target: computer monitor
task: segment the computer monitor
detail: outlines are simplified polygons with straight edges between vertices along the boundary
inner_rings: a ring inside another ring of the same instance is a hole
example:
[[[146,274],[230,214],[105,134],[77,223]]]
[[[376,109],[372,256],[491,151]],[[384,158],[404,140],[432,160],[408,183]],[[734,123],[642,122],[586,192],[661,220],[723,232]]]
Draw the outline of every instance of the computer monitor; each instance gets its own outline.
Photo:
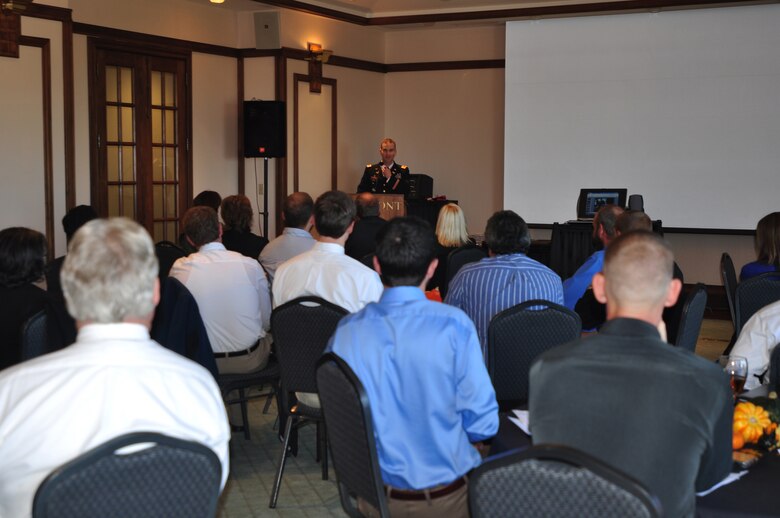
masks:
[[[602,205],[613,204],[621,207],[625,207],[627,194],[627,189],[613,188],[590,188],[581,190],[577,206],[577,219],[592,219]]]

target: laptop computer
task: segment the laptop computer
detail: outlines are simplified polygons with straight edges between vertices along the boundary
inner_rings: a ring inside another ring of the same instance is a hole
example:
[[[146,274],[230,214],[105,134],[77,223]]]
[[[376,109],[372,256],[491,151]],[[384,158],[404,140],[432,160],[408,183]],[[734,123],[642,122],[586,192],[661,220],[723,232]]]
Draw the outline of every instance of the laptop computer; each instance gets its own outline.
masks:
[[[580,193],[577,205],[577,221],[582,222],[592,221],[599,209],[602,205],[613,204],[623,208],[626,205],[627,189],[623,188],[582,188]]]

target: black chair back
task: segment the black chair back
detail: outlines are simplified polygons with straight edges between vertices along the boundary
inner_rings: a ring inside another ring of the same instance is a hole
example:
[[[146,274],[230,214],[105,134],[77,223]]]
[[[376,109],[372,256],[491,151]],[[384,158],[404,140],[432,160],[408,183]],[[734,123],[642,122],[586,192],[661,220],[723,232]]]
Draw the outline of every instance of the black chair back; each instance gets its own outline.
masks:
[[[472,518],[495,518],[515,515],[568,517],[589,516],[624,518],[636,517],[649,518],[662,516],[661,503],[637,481],[625,474],[578,450],[562,446],[540,445],[523,451],[487,461],[477,468],[470,477],[469,490],[469,504]]]
[[[528,396],[528,374],[532,363],[539,354],[555,346],[575,340],[581,335],[581,318],[574,312],[563,306],[544,300],[529,300],[499,313],[491,320],[488,330],[487,363],[490,376],[499,402],[516,403],[524,402]]]
[[[155,253],[158,259],[159,265],[159,271],[158,275],[160,279],[161,283],[167,278],[172,267],[177,259],[188,256],[187,252],[171,241],[161,241],[155,244]]]
[[[770,358],[769,379],[770,385],[774,391],[780,391],[780,344],[777,344],[774,348],[771,354]]]
[[[342,308],[319,297],[299,297],[274,309],[271,318],[271,327],[280,365],[283,391],[288,392],[317,392],[316,375],[316,365],[324,350],[338,323],[348,312]]]
[[[46,310],[42,310],[29,318],[24,324],[21,331],[21,360],[24,361],[43,355],[50,351],[48,339],[48,319]]]
[[[221,466],[217,455],[209,448],[203,445],[154,433],[131,433],[111,440],[85,453],[54,471],[41,483],[34,498],[33,518],[79,518],[88,516],[157,517],[215,517],[221,482]],[[129,453],[116,452],[122,448],[149,442],[151,447]]]
[[[460,269],[465,265],[470,263],[479,261],[488,256],[484,249],[471,245],[465,245],[450,252],[447,258],[446,272],[444,286],[439,287],[442,298],[446,295],[450,283]]]
[[[696,346],[701,328],[707,301],[706,285],[698,282],[687,296],[684,304],[676,338],[675,345],[695,353]]]
[[[774,302],[780,300],[780,272],[770,272],[746,280],[738,284],[735,291],[735,311],[736,315],[735,332],[738,337],[743,326],[745,325],[752,315],[762,308]]]
[[[735,292],[737,284],[737,279],[734,264],[729,254],[725,252],[721,254],[720,265],[720,272],[723,285],[727,300],[732,321],[732,324],[736,325],[735,296]]]
[[[329,441],[333,464],[337,475],[340,497],[343,509],[349,516],[356,517],[361,516],[356,507],[353,499],[360,497],[379,511],[380,517],[389,517],[376,450],[372,418],[368,398],[360,381],[349,366],[339,356],[329,353],[320,360],[317,370],[317,383],[326,425],[329,432]]]

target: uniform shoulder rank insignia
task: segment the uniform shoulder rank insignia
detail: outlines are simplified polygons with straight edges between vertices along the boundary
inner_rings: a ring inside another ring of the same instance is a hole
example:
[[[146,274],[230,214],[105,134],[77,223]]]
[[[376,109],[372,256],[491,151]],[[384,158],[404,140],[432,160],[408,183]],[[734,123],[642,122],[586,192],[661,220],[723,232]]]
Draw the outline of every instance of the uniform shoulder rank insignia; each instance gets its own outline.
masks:
[[[366,168],[369,168],[373,166],[374,165],[370,163],[366,165]]]
[[[401,165],[401,169],[405,170],[409,168],[405,165]]]

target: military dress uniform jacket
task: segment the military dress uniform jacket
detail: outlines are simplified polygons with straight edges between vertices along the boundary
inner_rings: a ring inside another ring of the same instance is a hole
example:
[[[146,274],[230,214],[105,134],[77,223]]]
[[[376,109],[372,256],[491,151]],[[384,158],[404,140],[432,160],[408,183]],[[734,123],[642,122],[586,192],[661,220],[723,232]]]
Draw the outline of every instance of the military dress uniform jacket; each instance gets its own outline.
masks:
[[[365,169],[360,183],[356,192],[368,192],[380,194],[407,194],[409,187],[409,168],[405,165],[400,165],[395,162],[391,168],[392,174],[389,179],[385,179],[381,171],[382,162],[374,164],[368,164]]]

